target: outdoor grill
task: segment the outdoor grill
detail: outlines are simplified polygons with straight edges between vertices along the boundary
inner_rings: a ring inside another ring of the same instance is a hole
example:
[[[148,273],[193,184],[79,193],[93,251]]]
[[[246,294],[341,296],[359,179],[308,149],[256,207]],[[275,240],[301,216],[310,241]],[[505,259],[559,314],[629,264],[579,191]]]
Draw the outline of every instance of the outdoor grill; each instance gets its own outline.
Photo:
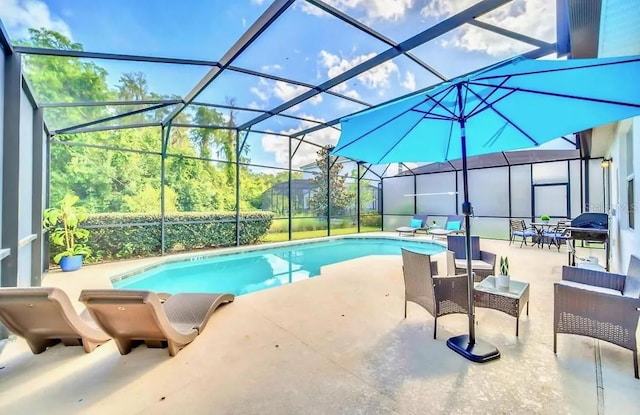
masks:
[[[606,213],[584,213],[578,216],[571,221],[571,226],[565,229],[568,233],[567,238],[574,241],[579,240],[584,242],[599,243],[605,244],[606,254],[606,270],[609,270],[609,245],[608,216]],[[569,263],[575,266],[575,249],[570,249],[569,254]]]

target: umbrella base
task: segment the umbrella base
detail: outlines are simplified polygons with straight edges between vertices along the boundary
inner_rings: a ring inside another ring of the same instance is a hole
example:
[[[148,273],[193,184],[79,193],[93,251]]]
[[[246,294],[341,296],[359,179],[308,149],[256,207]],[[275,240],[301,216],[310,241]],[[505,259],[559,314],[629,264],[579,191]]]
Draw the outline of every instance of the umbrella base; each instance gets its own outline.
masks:
[[[469,344],[469,335],[465,334],[449,338],[447,341],[447,346],[467,359],[479,363],[483,363],[500,358],[500,353],[497,348],[492,345],[481,340],[476,339],[474,344]]]

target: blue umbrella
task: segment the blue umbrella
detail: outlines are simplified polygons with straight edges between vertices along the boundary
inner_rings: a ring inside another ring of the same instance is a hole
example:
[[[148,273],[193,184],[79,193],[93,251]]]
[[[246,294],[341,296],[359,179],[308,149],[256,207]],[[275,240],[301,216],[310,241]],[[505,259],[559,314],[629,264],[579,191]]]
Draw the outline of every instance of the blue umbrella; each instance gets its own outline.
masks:
[[[471,360],[481,362],[499,358],[499,352],[492,346],[475,338],[473,299],[473,282],[470,249],[470,219],[471,205],[468,199],[467,174],[467,156],[533,147],[562,136],[623,119],[640,115],[640,55],[617,58],[561,60],[533,60],[517,57],[397,100],[341,119],[341,136],[332,154],[375,164],[398,162],[435,162],[462,158],[464,201],[461,209],[465,216],[467,272],[469,280],[469,334],[450,338],[447,343],[449,347]]]

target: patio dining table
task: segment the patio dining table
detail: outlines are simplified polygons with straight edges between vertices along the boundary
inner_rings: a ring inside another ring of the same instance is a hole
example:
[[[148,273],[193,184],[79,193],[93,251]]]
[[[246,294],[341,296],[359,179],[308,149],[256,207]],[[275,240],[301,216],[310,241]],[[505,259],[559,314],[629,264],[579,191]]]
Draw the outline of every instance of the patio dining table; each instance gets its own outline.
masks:
[[[532,222],[531,225],[535,230],[537,234],[537,238],[536,239],[535,244],[537,244],[539,248],[543,248],[545,239],[544,232],[548,231],[557,226],[556,222],[554,224],[546,222]]]

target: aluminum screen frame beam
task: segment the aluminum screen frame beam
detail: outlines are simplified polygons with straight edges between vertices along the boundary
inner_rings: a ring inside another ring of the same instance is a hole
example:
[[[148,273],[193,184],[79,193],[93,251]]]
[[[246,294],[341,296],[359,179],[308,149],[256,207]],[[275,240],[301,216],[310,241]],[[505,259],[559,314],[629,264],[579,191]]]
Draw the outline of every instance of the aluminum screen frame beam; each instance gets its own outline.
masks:
[[[130,129],[141,128],[153,127],[157,127],[161,126],[160,122],[156,122],[152,123],[139,123],[123,125],[111,126],[102,126],[81,128],[75,129],[71,132],[65,133],[61,133],[54,130],[49,133],[52,138],[57,135],[74,134],[83,133],[87,133],[116,130]]]
[[[1,20],[0,21],[0,47],[4,50],[4,54],[0,54],[0,57],[9,56],[14,53],[14,49],[12,45],[8,34]]]
[[[345,13],[327,4],[323,1],[317,0],[305,0],[308,2],[348,24],[364,32],[368,35],[381,41],[391,47],[397,47],[398,43],[390,39],[368,26],[363,24]],[[447,81],[448,78],[426,63],[421,60],[413,54],[407,51],[402,53],[424,69],[443,81]]]
[[[2,198],[2,227],[0,233],[1,244],[0,248],[9,250],[9,255],[0,261],[1,278],[0,279],[0,287],[18,287],[18,255],[20,235],[19,226],[20,208],[19,204],[20,196],[20,148],[22,144],[20,138],[20,120],[22,109],[21,103],[22,83],[22,63],[21,54],[14,54],[0,57],[5,60],[4,75],[4,114],[0,114],[4,119],[3,127],[2,182],[3,189]],[[0,338],[4,337],[5,331],[0,327]]]
[[[143,105],[147,105],[168,104],[166,105],[178,104],[183,101],[178,99],[170,100],[164,100],[160,99],[156,100],[150,100],[122,101],[88,101],[66,102],[59,102],[39,103],[39,107],[44,108],[61,108],[84,107],[111,106]]]
[[[249,112],[253,112],[263,114],[269,112],[266,110],[252,108],[235,106],[224,104],[212,104],[203,102],[199,102],[193,101],[189,106],[198,106],[224,109],[244,111]],[[308,122],[320,125],[324,123],[314,119],[287,114],[278,114],[278,116],[291,119]]]
[[[261,72],[245,68],[234,66],[229,66],[225,69],[232,71],[254,76],[261,77],[272,80],[284,82],[299,86],[302,86],[307,88],[312,89],[316,88],[316,85],[311,84],[287,78]],[[373,105],[355,98],[344,95],[334,91],[324,91],[328,94],[368,107],[372,107]]]
[[[266,10],[225,54],[219,61],[219,66],[212,68],[187,95],[184,99],[184,103],[170,113],[162,122],[163,127],[172,121],[215,79],[239,56],[272,24],[296,1],[294,0],[275,0]]]
[[[554,52],[557,44],[549,44],[544,47],[539,48],[523,54],[521,56],[530,59],[536,59],[550,54]],[[434,86],[432,85],[419,90],[414,91],[385,102],[378,104],[379,106],[388,104],[405,98],[422,91],[426,91]],[[315,126],[292,134],[293,137],[304,135],[317,131],[326,127],[322,126]],[[328,126],[332,126],[339,123],[342,117],[323,123]],[[352,116],[367,109],[347,115]]]
[[[55,49],[39,48],[23,46],[14,46],[15,51],[23,54],[65,57],[71,57],[91,59],[144,62],[174,64],[181,64],[201,66],[216,67],[220,65],[217,61],[200,60],[196,59],[170,58],[153,56],[107,53],[71,50]]]
[[[112,121],[130,116],[144,113],[149,111],[153,111],[173,104],[164,103],[136,110],[135,110],[112,116],[107,117],[84,123],[73,126],[58,129],[53,132],[56,134],[66,134],[74,132],[76,130],[88,127],[106,122]]]
[[[485,30],[490,31],[503,36],[525,43],[535,46],[539,48],[548,48],[554,44],[547,42],[522,34],[515,32],[487,23],[474,19],[468,22],[470,24]]]
[[[444,34],[479,16],[487,13],[513,0],[484,0],[455,15],[398,44],[397,46],[388,49],[368,60],[319,85],[314,89],[306,92],[280,105],[268,113],[274,115],[286,110],[336,86],[381,64],[415,48]],[[240,129],[248,129],[254,125],[271,117],[264,114],[254,119],[249,121],[238,127]]]

